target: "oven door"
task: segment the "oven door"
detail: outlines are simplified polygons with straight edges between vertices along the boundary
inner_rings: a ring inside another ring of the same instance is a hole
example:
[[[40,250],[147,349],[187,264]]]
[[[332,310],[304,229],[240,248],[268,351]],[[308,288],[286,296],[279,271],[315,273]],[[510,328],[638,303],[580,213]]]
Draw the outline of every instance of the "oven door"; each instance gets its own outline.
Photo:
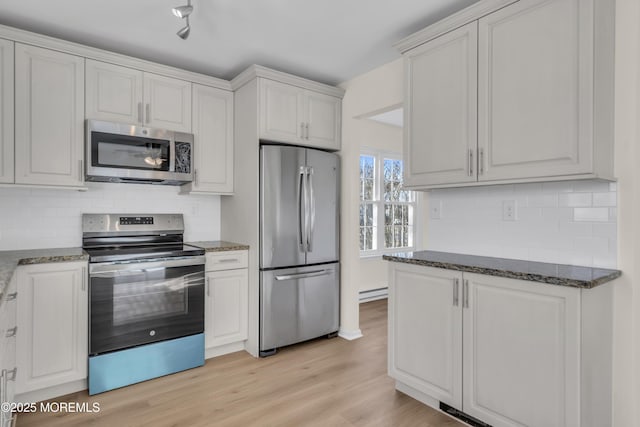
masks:
[[[171,258],[142,262],[90,264],[90,301],[90,354],[94,355],[144,344],[200,333],[204,332],[204,256],[197,257]]]

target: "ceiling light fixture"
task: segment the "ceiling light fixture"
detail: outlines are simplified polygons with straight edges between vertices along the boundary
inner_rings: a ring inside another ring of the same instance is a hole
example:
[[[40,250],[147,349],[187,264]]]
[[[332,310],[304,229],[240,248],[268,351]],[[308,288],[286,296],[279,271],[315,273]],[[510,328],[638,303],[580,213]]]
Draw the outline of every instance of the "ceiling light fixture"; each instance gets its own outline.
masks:
[[[190,27],[189,16],[193,11],[193,7],[191,4],[191,0],[188,0],[187,5],[172,8],[172,12],[175,16],[186,20],[186,25],[182,28],[176,33],[181,39],[186,40],[190,33]]]

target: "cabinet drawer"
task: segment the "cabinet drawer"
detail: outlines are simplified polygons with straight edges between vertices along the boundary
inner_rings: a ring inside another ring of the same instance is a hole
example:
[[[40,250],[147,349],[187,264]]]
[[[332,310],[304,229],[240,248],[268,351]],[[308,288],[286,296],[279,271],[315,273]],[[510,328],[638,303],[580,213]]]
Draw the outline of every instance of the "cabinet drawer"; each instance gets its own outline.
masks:
[[[206,253],[206,271],[214,271],[236,269],[248,267],[248,251],[229,251],[223,252]]]

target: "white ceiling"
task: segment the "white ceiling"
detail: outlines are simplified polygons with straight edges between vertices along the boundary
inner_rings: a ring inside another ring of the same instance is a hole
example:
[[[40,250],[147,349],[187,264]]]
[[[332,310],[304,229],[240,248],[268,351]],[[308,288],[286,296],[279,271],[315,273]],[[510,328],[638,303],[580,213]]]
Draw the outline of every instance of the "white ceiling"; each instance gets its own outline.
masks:
[[[392,44],[415,31],[473,3],[477,0],[263,0],[193,0],[194,11],[191,17],[191,34],[185,42],[175,34],[184,24],[170,12],[172,7],[186,4],[186,0],[116,0],[102,1],[80,0],[6,0],[0,2],[0,23],[64,39],[230,80],[249,65],[255,63],[330,84],[337,84],[399,57]]]

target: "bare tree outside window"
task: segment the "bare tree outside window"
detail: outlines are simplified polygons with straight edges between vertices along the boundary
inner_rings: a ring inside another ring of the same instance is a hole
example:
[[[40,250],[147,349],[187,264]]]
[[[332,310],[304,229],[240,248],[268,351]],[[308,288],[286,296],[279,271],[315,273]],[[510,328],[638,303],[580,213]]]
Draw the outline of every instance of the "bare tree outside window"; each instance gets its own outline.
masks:
[[[414,247],[414,215],[416,199],[415,192],[402,189],[402,177],[403,169],[402,160],[378,153],[376,154],[361,154],[360,159],[360,249],[361,253],[381,252],[388,252],[392,249],[404,249]]]

